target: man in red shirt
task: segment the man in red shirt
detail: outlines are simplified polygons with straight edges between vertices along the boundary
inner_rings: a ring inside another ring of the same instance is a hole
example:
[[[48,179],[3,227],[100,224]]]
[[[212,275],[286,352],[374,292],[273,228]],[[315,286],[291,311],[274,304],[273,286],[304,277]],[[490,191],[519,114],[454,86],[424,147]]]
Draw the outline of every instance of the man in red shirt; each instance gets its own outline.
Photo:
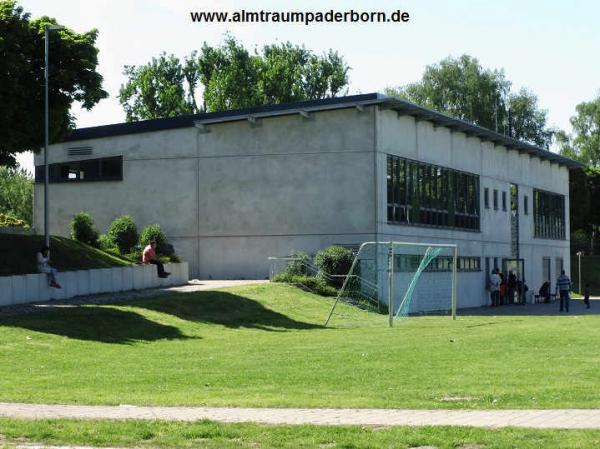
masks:
[[[151,241],[149,245],[146,246],[143,252],[143,256],[142,260],[146,265],[146,263],[155,264],[157,267],[157,273],[160,278],[167,278],[171,273],[164,271],[164,267],[162,263],[156,255],[156,247],[157,245],[155,241]]]

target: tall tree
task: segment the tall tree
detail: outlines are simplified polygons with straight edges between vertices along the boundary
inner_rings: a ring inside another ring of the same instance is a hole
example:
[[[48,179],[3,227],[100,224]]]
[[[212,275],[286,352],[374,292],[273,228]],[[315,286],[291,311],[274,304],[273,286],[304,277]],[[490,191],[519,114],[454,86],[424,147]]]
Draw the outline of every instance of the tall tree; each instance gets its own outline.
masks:
[[[558,134],[557,139],[561,154],[571,157],[580,161],[587,165],[595,167],[600,167],[600,93],[594,100],[587,102],[582,102],[576,106],[576,114],[570,120],[573,130],[573,134],[569,135],[564,132]]]
[[[219,48],[212,48],[205,43],[201,50],[198,62],[200,69],[200,79],[204,86],[204,104],[207,111],[215,111],[250,107],[261,103],[259,84],[262,59],[257,55],[253,55],[233,38],[229,36]]]
[[[183,67],[179,59],[174,56],[163,53],[158,58],[154,58],[144,66],[125,66],[124,73],[128,78],[128,82],[120,88],[119,99],[126,113],[127,121],[177,116],[196,112],[196,106],[193,97],[194,90],[197,79],[195,68],[189,66],[188,60]],[[189,84],[186,90],[185,83]]]
[[[483,127],[505,133],[517,139],[523,140],[548,149],[554,132],[546,127],[546,111],[538,109],[536,96],[524,89],[516,93],[510,93],[511,83],[506,78],[503,71],[482,68],[477,59],[467,55],[463,55],[458,58],[449,57],[436,64],[427,66],[421,80],[398,88],[387,88],[386,94],[405,99],[428,108],[436,110]]]
[[[227,36],[221,46],[213,47],[205,43],[199,53],[193,51],[182,64],[175,56],[164,55],[141,67],[127,66],[124,73],[128,79],[121,89],[119,98],[127,114],[127,121],[173,116],[191,112],[227,110],[261,105],[333,97],[347,90],[349,67],[338,53],[331,50],[320,57],[302,47],[287,43],[267,45],[259,51],[250,52],[232,36]],[[201,107],[197,105],[200,89],[202,93]]]
[[[0,213],[7,213],[26,222],[31,225],[33,216],[33,180],[27,171],[19,168],[11,168],[4,166],[0,166]]]
[[[44,140],[44,26],[49,25],[58,25],[55,19],[44,16],[34,20],[13,0],[0,0],[0,164],[16,165],[14,154],[29,150],[38,151]],[[51,33],[50,48],[50,89],[49,93],[50,109],[50,141],[62,139],[74,126],[74,118],[70,112],[71,104],[76,101],[89,110],[108,94],[101,88],[102,78],[96,71],[98,51],[94,45],[97,37],[97,29],[81,34],[67,28]]]

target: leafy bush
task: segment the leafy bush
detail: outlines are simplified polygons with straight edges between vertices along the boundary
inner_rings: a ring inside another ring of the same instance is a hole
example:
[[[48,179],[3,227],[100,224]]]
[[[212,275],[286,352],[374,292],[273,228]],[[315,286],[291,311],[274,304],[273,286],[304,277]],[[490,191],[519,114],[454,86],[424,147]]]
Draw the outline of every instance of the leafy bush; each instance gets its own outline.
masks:
[[[317,276],[293,275],[283,273],[274,277],[272,281],[274,282],[294,284],[317,294],[324,296],[337,296],[337,291],[335,288],[328,285],[324,278]]]
[[[142,262],[143,250],[138,248],[133,248],[129,253],[123,254],[123,257],[133,262],[140,263]]]
[[[290,261],[283,273],[290,276],[300,276],[308,274],[308,265],[311,261],[310,257],[306,253],[300,252],[295,252],[290,256],[298,260]]]
[[[99,235],[95,227],[94,221],[90,213],[86,212],[81,212],[75,215],[74,215],[70,223],[70,235],[72,239],[93,246],[97,247]]]
[[[18,227],[28,229],[29,225],[25,221],[18,218],[11,214],[7,213],[0,213],[0,227]]]
[[[98,248],[106,252],[113,253],[117,255],[121,254],[120,253],[118,248],[114,242],[109,236],[105,234],[101,234],[98,238]]]
[[[148,245],[151,241],[155,241],[157,245],[157,253],[164,254],[168,251],[167,244],[167,240],[166,236],[158,224],[153,224],[145,227],[142,231],[140,235],[140,244],[144,247]]]
[[[336,275],[345,276],[347,275],[351,267],[353,260],[353,256],[351,250],[340,246],[331,246],[318,252],[315,258],[315,263],[320,272],[332,276]],[[339,277],[330,281],[331,284],[340,287],[343,283],[343,278]]]
[[[114,220],[110,225],[107,234],[109,238],[113,241],[118,248],[121,254],[125,254],[130,252],[135,247],[138,242],[138,234],[137,229],[132,217],[128,215],[124,215]]]

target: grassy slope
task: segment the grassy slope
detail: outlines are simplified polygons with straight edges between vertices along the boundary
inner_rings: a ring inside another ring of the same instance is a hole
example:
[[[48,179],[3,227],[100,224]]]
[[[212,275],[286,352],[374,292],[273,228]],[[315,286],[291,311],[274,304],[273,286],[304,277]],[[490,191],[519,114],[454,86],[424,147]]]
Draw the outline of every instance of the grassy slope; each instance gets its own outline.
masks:
[[[51,265],[61,271],[67,271],[83,269],[104,268],[132,265],[132,263],[126,260],[76,241],[61,237],[51,237]],[[5,276],[18,274],[37,273],[37,267],[36,254],[44,244],[44,236],[33,235],[0,234],[0,276]]]
[[[0,433],[9,441],[17,441],[21,445],[30,442],[58,445],[86,445],[120,447],[160,447],[234,449],[241,448],[263,449],[270,448],[291,448],[295,449],[314,448],[322,449],[381,448],[410,448],[432,446],[441,449],[471,448],[500,449],[537,449],[541,448],[562,449],[570,448],[585,449],[597,449],[600,445],[600,431],[584,430],[559,431],[551,430],[516,429],[512,428],[496,430],[458,427],[402,427],[380,428],[352,426],[264,426],[252,424],[220,424],[203,421],[191,423],[148,421],[130,421],[126,422],[57,420],[27,421],[0,419]]]
[[[283,285],[258,285],[212,292],[202,292],[142,300],[121,305],[60,308],[45,313],[0,318],[0,401],[45,402],[59,403],[332,407],[444,408],[600,408],[600,354],[595,350],[600,344],[600,315],[576,316],[551,316],[461,317],[455,322],[446,317],[427,317],[412,319],[391,329],[386,327],[386,317],[367,313],[342,305],[332,324],[338,328],[320,328],[332,301]]]
[[[581,259],[581,265],[582,283],[584,287],[586,282],[590,282],[591,293],[595,296],[600,296],[600,256],[583,256]],[[571,256],[571,276],[573,283],[574,290],[579,292],[578,277],[578,260],[577,256]]]

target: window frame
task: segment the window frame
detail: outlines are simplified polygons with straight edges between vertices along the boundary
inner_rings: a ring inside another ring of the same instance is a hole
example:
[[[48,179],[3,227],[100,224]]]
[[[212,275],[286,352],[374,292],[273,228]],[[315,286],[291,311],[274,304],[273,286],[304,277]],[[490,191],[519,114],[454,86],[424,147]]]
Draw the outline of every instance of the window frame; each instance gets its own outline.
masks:
[[[388,224],[397,225],[412,225],[426,227],[446,228],[470,232],[480,232],[481,222],[480,197],[480,179],[479,175],[394,155],[387,154],[386,164],[387,198],[387,214]],[[402,166],[401,172],[396,170],[396,166]],[[405,195],[397,195],[402,190]]]
[[[49,164],[48,168],[49,174],[49,183],[73,183],[96,182],[123,181],[123,156],[106,157],[89,159],[83,159]],[[44,165],[35,166],[35,183],[43,183],[45,178],[44,169]],[[104,175],[102,171],[108,167],[104,165],[108,163],[117,163],[118,167],[117,174],[109,175]],[[91,176],[85,176],[87,165],[87,173],[95,173]]]

